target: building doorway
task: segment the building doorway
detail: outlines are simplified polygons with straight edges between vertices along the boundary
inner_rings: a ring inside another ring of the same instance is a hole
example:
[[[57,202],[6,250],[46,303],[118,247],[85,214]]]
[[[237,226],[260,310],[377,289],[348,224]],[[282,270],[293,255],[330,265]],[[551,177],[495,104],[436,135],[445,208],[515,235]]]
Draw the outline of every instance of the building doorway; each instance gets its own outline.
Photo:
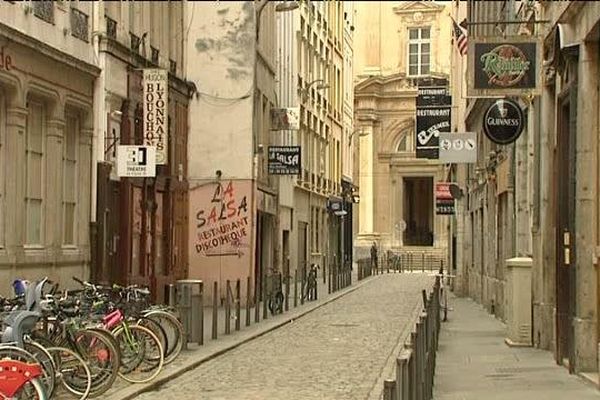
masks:
[[[433,226],[434,222],[433,207],[433,177],[410,177],[408,178],[403,178],[403,218],[406,222],[406,229],[403,235],[403,243],[407,246],[433,246],[434,241]]]
[[[570,373],[575,372],[574,335],[573,319],[576,308],[575,282],[576,276],[575,211],[576,185],[576,142],[576,111],[577,93],[576,88],[573,84],[559,100],[558,117],[557,148],[556,152],[557,182],[555,194],[556,202],[556,327],[557,336],[556,352],[558,364],[568,365]]]

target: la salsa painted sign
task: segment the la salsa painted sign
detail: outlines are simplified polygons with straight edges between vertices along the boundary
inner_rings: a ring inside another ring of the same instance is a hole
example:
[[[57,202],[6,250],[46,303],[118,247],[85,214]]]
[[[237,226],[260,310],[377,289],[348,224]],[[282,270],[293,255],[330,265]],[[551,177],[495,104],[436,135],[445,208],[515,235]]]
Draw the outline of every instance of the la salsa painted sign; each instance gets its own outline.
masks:
[[[249,246],[251,219],[251,214],[249,213],[248,196],[243,187],[237,187],[233,180],[225,184],[219,183],[214,187],[200,191],[199,206],[196,210],[196,234],[194,246],[197,253],[205,255],[236,255],[241,256],[240,249]]]
[[[540,76],[540,69],[539,65],[541,47],[536,40],[519,38],[495,39],[475,39],[471,41],[469,52],[469,63],[468,96],[474,96],[485,97],[493,95],[506,95],[510,96],[528,93],[539,94]]]

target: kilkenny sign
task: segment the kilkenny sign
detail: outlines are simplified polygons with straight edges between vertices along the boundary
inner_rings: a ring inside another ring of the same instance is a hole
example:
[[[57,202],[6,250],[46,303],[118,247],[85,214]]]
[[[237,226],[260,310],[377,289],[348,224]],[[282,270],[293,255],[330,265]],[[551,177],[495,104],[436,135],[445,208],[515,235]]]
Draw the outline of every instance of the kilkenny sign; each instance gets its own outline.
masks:
[[[518,36],[499,39],[475,39],[469,42],[469,56],[468,95],[476,97],[501,96],[511,96],[525,94],[538,94],[541,81],[541,76],[539,63],[541,59],[541,46],[538,41]]]
[[[451,97],[447,86],[442,86],[438,87],[419,87],[416,102],[416,158],[438,159],[439,153],[439,135],[443,132],[450,132],[451,122]]]
[[[268,151],[268,168],[269,174],[278,175],[296,175],[301,173],[301,146],[269,146]]]

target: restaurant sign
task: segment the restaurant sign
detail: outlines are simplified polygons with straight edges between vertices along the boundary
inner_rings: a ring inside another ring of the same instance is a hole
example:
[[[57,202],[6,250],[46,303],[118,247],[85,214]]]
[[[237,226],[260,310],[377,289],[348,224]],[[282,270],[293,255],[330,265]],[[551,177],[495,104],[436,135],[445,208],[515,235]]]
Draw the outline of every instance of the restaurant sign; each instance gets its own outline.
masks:
[[[474,39],[469,42],[469,69],[467,95],[473,97],[508,96],[515,96],[525,94],[539,95],[541,80],[541,76],[539,63],[541,59],[541,46],[539,42],[529,37],[525,38],[517,37]]]

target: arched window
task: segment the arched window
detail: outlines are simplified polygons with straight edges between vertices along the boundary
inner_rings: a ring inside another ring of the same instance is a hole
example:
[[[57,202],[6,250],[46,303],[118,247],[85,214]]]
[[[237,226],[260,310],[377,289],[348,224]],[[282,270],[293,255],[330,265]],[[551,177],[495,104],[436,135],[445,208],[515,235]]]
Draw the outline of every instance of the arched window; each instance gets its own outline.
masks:
[[[400,138],[400,140],[399,140],[395,150],[397,152],[409,152],[413,150],[412,147],[413,146],[411,138],[412,136],[412,129],[406,129],[401,133]]]

